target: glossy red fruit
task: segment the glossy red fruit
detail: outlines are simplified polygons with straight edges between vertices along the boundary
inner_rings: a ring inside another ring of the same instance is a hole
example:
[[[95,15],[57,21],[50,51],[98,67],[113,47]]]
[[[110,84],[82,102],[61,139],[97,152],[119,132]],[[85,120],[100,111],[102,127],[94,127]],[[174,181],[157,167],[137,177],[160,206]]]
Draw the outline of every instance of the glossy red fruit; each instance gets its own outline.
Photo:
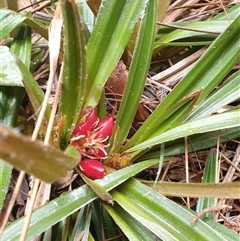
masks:
[[[86,122],[88,122],[91,126],[91,127],[95,124],[96,124],[98,120],[98,115],[97,110],[95,107],[86,118],[85,121]]]
[[[112,133],[114,125],[114,117],[111,115],[109,115],[107,116],[100,121],[95,128],[97,130],[98,130],[96,137],[97,139],[97,137],[101,137],[105,138],[109,137]]]
[[[103,151],[103,149],[98,149],[97,154],[98,157],[102,158],[106,156],[107,156],[107,155],[106,151]]]
[[[81,160],[79,164],[79,167],[83,174],[92,179],[99,179],[103,178],[106,174],[104,167],[100,161],[95,159],[83,159],[85,160]]]
[[[91,129],[91,125],[87,122],[82,122],[82,123],[76,126],[73,131],[71,136],[74,137],[82,135],[86,136],[89,131],[90,133]]]

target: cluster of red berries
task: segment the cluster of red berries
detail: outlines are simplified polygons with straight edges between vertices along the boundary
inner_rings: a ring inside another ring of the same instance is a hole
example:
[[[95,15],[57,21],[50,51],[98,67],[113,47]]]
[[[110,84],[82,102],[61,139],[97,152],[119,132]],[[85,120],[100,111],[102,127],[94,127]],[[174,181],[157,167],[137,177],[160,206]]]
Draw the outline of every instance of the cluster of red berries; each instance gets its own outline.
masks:
[[[100,161],[108,156],[106,150],[107,146],[106,141],[108,140],[112,133],[114,125],[114,117],[111,115],[106,116],[106,117],[99,121],[97,110],[93,109],[90,114],[86,117],[84,122],[81,123],[75,127],[72,133],[70,142],[72,146],[73,146],[79,151],[81,155],[81,159],[79,165],[79,167],[83,174],[92,179],[98,179],[103,178],[106,174],[105,168]]]

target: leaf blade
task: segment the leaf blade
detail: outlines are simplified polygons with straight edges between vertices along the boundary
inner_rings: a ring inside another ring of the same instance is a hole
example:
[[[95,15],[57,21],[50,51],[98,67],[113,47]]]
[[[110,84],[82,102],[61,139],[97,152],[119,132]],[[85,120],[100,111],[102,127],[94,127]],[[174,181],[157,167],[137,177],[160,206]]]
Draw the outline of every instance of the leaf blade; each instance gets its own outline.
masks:
[[[121,56],[136,23],[144,8],[147,0],[135,1],[126,0],[122,1],[105,1],[101,4],[94,29],[88,43],[87,50],[87,67],[88,79],[86,96],[88,96],[83,106],[96,106],[100,98],[103,87],[117,62]]]
[[[130,179],[121,185],[115,190],[111,192],[112,195],[117,202],[129,213],[137,220],[163,240],[169,240],[169,236],[173,240],[193,240],[193,236],[197,240],[219,240],[228,241],[230,236],[234,241],[239,238],[237,234],[232,231],[213,221],[205,218],[209,222],[204,222],[200,220],[192,227],[191,221],[194,216],[194,212],[183,207],[171,201],[165,197],[156,193],[150,188],[134,179]]]
[[[9,34],[22,22],[26,19],[26,16],[24,16],[20,14],[10,10],[6,9],[0,9],[0,26],[1,24],[0,33],[0,40],[1,40],[7,36]]]
[[[149,68],[150,62],[152,55],[152,51],[156,28],[157,10],[157,1],[149,1],[149,2],[145,10],[144,16],[141,22],[133,57],[130,67],[127,83],[125,87],[121,103],[116,120],[115,129],[113,133],[116,132],[118,126],[121,126],[120,131],[118,135],[117,141],[114,148],[117,149],[119,148],[121,144],[125,139],[131,126],[133,120],[136,113],[140,98],[145,84],[147,73]],[[124,114],[128,111],[128,115]]]
[[[238,111],[234,111],[227,113],[219,114],[215,116],[212,116],[202,119],[186,123],[180,126],[167,131],[156,137],[154,137],[143,142],[129,149],[128,148],[128,152],[131,152],[145,149],[161,143],[166,142],[187,136],[190,136],[194,134],[207,132],[240,126],[239,116],[240,112],[240,110],[236,110]]]
[[[91,188],[86,185],[84,185],[54,200],[39,208],[33,212],[31,222],[28,231],[26,240],[32,240],[32,238],[45,231],[51,226],[55,224],[65,217],[71,214],[82,207],[86,205],[97,198]],[[132,176],[150,166],[156,164],[158,160],[150,160],[152,161],[147,161],[136,164],[117,171],[104,177],[103,179],[96,181],[107,191],[109,191],[123,182]],[[6,228],[3,233],[1,241],[18,240],[21,233],[22,226],[25,219],[26,218],[22,218],[17,220],[8,226]]]
[[[177,102],[186,96],[189,95],[195,91],[202,89],[201,93],[198,99],[196,104],[197,104],[204,100],[220,81],[222,81],[225,76],[238,61],[240,57],[240,50],[238,44],[240,36],[240,25],[238,24],[240,20],[240,15],[238,15],[226,30],[217,38],[203,55],[194,66],[175,88],[171,91],[168,95],[153,112],[129,141],[125,150],[135,144],[133,140],[138,140],[140,134],[143,130],[147,130],[151,123],[155,122],[157,118],[155,113],[161,113],[165,112],[172,106]],[[221,65],[221,68],[217,67]],[[159,128],[157,125],[155,128]]]
[[[85,93],[86,81],[86,64],[85,43],[85,39],[84,32],[80,15],[76,4],[74,1],[62,0],[61,5],[65,30],[64,32],[65,38],[65,44],[63,78],[62,90],[59,107],[59,120],[63,122],[63,125],[60,131],[60,138],[59,140],[61,149],[66,149],[66,144],[69,140],[72,131],[79,118],[79,113],[82,106],[83,101],[83,97]],[[72,31],[73,28],[76,31]]]
[[[47,146],[42,143],[37,141],[33,142],[30,138],[24,136],[0,124],[0,136],[2,141],[2,145],[1,154],[3,160],[8,162],[19,170],[23,170],[46,182],[53,182],[66,175],[68,170],[70,170],[78,164],[79,159],[68,156],[59,150],[51,146]],[[51,171],[51,175],[48,175],[50,169]]]

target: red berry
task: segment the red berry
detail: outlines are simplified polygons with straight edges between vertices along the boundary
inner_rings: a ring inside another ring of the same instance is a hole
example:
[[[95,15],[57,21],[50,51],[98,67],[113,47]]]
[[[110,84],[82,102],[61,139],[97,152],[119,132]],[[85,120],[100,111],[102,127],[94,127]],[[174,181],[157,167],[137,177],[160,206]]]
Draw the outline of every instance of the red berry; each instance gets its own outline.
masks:
[[[112,133],[114,125],[114,117],[111,115],[109,115],[107,116],[100,121],[95,128],[97,130],[98,130],[96,137],[97,139],[97,137],[101,137],[105,138],[109,137]]]
[[[99,160],[91,159],[83,159],[85,160],[81,160],[79,164],[79,167],[83,174],[92,179],[99,179],[103,178],[106,174],[106,172],[102,164]]]
[[[86,118],[85,121],[86,122],[88,122],[91,126],[91,127],[95,125],[93,124],[96,124],[98,120],[98,115],[97,110],[95,107]]]
[[[86,136],[89,131],[91,131],[91,125],[87,122],[82,122],[81,124],[77,125],[74,129],[72,133],[72,137],[83,135]]]
[[[107,155],[106,151],[102,149],[98,149],[97,154],[98,157],[102,158],[106,156]]]

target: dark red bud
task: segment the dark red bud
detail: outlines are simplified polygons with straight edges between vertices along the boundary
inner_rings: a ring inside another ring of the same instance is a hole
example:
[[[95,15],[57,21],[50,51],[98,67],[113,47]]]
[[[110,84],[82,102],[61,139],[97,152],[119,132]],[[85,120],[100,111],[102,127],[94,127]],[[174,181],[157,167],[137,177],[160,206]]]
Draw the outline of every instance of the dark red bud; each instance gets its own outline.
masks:
[[[105,138],[109,137],[112,133],[114,125],[114,117],[111,115],[109,115],[107,116],[100,121],[95,128],[97,130],[98,130],[96,137],[97,139],[97,137],[101,137]]]
[[[91,126],[91,127],[95,124],[96,124],[98,120],[98,115],[97,110],[95,107],[86,118],[85,121],[86,122],[88,122]]]
[[[73,137],[77,136],[82,135],[86,136],[89,131],[91,131],[91,126],[88,122],[84,122],[80,124],[75,127],[72,133],[72,137]]]
[[[81,160],[79,164],[79,167],[83,174],[92,179],[99,179],[103,178],[106,174],[106,172],[103,165],[102,164],[99,160],[91,159],[83,159],[85,160]]]

